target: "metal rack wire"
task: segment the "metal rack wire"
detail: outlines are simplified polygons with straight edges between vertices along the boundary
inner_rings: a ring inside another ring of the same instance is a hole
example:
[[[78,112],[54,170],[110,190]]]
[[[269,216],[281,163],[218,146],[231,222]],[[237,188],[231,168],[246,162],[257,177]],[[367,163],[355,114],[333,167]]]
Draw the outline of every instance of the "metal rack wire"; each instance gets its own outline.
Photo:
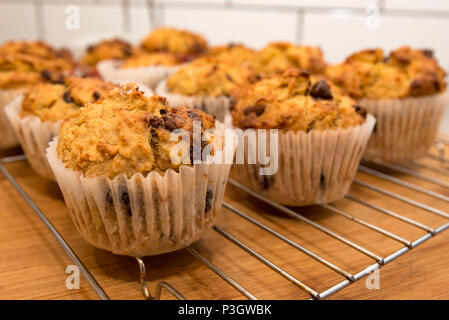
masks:
[[[356,217],[338,208],[333,204],[324,204],[320,206],[333,213],[372,230],[401,244],[401,248],[386,256],[380,256],[319,223],[313,221],[285,206],[276,203],[253,191],[233,180],[229,179],[230,184],[254,198],[293,218],[303,222],[349,247],[375,261],[356,273],[351,273],[332,263],[311,250],[290,239],[286,236],[274,230],[259,220],[236,208],[227,202],[223,202],[223,206],[238,217],[250,223],[287,244],[294,249],[301,252],[343,277],[340,282],[321,292],[316,291],[284,270],[218,225],[213,227],[214,232],[222,237],[260,262],[305,292],[313,299],[324,299],[368,275],[372,272],[389,263],[416,247],[449,228],[449,214],[446,212],[363,181],[356,179],[354,183],[370,190],[401,201],[441,217],[448,220],[447,222],[435,228],[429,226],[388,209],[351,195],[347,195],[346,199],[377,211],[387,216],[394,218],[426,232],[423,236],[413,240],[405,239],[372,223]],[[44,223],[69,256],[77,266],[101,299],[109,299],[108,295],[65,240],[6,168],[5,164],[26,160],[25,156],[21,155],[0,159],[0,170],[9,181]],[[443,201],[449,202],[449,197],[398,178],[384,172],[373,169],[363,164],[358,167],[361,172]],[[186,247],[185,250],[249,300],[257,300],[256,296],[250,292],[192,247]],[[146,268],[142,259],[136,258],[139,267],[141,291],[146,299],[160,299],[162,290],[166,290],[177,299],[186,299],[181,293],[168,283],[163,281],[157,283],[154,295],[151,294],[146,281]],[[449,188],[449,184],[445,181],[416,172],[417,163],[406,166],[382,162],[377,162],[375,166],[405,174],[442,187]],[[429,154],[427,158],[436,159],[443,166],[449,162],[444,156],[444,149],[438,144],[449,145],[449,141],[437,139],[437,146],[440,155]],[[440,173],[449,175],[448,170],[420,164],[428,169],[439,169]]]

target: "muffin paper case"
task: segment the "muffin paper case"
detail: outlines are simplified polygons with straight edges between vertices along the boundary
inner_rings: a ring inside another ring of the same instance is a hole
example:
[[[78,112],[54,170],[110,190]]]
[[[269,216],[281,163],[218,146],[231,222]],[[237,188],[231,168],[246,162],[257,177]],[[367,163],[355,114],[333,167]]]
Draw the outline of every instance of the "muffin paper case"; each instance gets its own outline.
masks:
[[[181,166],[178,173],[169,168],[163,175],[152,171],[145,177],[140,173],[135,174],[130,178],[123,174],[111,179],[105,176],[89,178],[80,173],[65,167],[64,163],[58,158],[56,148],[59,137],[55,137],[47,150],[47,157],[63,195],[73,222],[83,238],[94,246],[119,254],[139,257],[164,253],[184,248],[200,238],[208,230],[212,227],[221,209],[226,183],[231,164],[202,164],[191,166]]]
[[[255,191],[278,203],[291,206],[302,206],[332,202],[341,198],[348,192],[357,170],[358,165],[376,121],[372,115],[368,115],[364,124],[352,128],[320,131],[315,129],[308,133],[303,131],[295,132],[291,131],[285,132],[278,131],[278,171],[272,175],[260,175],[258,170],[262,167],[257,164],[237,164],[232,167],[231,177]],[[249,146],[245,151],[245,159],[247,154]],[[267,151],[269,144],[267,133]]]
[[[151,66],[135,68],[128,68],[124,69],[120,68],[122,62],[118,60],[106,60],[98,63],[97,65],[97,69],[100,74],[105,80],[110,81],[138,82],[153,88],[161,81],[176,71],[180,66]]]
[[[449,92],[447,91],[437,95],[422,97],[384,100],[362,99],[357,102],[377,118],[377,124],[373,134],[368,143],[364,159],[371,160],[384,160],[392,162],[401,163],[412,161],[425,156],[435,140],[442,117],[445,110],[449,103]]]
[[[53,137],[58,135],[60,125],[62,121],[55,122],[45,121],[41,121],[37,116],[28,116],[24,118],[20,117],[22,100],[22,96],[20,96],[15,99],[5,108],[5,112],[13,129],[17,135],[20,141],[22,147],[32,168],[42,176],[51,180],[55,180],[51,169],[48,164],[46,156],[46,148]]]
[[[217,97],[207,96],[189,96],[177,94],[170,93],[166,85],[166,80],[162,80],[156,88],[155,91],[156,94],[166,97],[170,104],[175,107],[182,107],[197,108],[202,110],[209,114],[214,115],[219,121],[226,122],[227,115],[230,115],[230,108],[232,99],[228,97],[224,96]]]
[[[19,146],[19,140],[16,134],[10,124],[5,112],[5,107],[13,100],[22,94],[24,90],[22,89],[0,89],[0,149],[7,149]]]

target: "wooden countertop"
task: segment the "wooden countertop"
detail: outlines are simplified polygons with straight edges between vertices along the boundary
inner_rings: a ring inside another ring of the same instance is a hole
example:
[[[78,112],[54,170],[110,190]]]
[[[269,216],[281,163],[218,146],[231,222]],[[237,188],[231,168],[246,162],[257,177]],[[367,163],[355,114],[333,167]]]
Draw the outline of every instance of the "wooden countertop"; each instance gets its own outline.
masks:
[[[65,286],[67,266],[73,263],[34,212],[5,178],[0,174],[0,299],[98,299],[97,295],[85,279],[81,276],[81,289],[68,291]],[[34,173],[25,161],[6,165],[9,170],[60,232],[112,299],[142,299],[138,280],[139,274],[134,258],[117,256],[90,246],[77,233],[66,211],[63,199],[56,184],[41,178]],[[363,279],[332,295],[330,299],[449,299],[449,231],[445,231],[380,269],[380,289],[367,290]],[[349,272],[356,273],[375,261],[368,257],[300,221],[287,217],[234,187],[229,186],[225,199],[230,204],[263,222],[303,246]],[[192,246],[259,299],[308,299],[308,295],[212,230],[202,239]],[[227,210],[223,209],[218,225],[319,293],[342,280],[341,276]],[[189,299],[239,299],[244,297],[187,252],[182,250],[174,253],[145,258],[149,283],[152,293],[157,282],[163,280],[167,281]],[[350,240],[383,257],[402,247],[399,243],[320,207],[298,209],[304,216],[329,228]],[[340,200],[335,206],[409,240],[414,240],[425,234],[424,231],[348,200]],[[390,209],[433,227],[441,225],[449,220],[379,194],[354,184],[350,193],[371,202]],[[433,198],[359,172],[357,178],[449,212],[449,203]],[[409,176],[394,174],[402,179],[449,196],[449,190]],[[428,170],[420,170],[427,174],[449,182],[449,175],[436,174]],[[426,159],[426,163],[438,166],[437,161]],[[162,299],[173,299],[165,291]]]

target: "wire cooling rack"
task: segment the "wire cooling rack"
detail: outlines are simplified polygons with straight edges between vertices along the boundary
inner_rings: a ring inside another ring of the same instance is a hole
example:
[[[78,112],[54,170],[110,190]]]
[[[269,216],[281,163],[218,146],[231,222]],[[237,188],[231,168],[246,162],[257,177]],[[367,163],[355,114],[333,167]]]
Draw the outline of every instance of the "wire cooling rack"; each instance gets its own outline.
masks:
[[[267,205],[287,216],[310,226],[318,233],[323,233],[349,248],[354,249],[373,261],[357,272],[352,273],[333,263],[319,254],[295,241],[282,232],[277,231],[258,217],[255,217],[225,201],[222,205],[239,218],[249,223],[286,244],[293,250],[301,252],[340,276],[342,280],[319,292],[279,266],[238,237],[233,235],[221,226],[217,225],[212,228],[215,233],[235,246],[235,250],[242,250],[255,259],[306,293],[312,299],[324,299],[375,271],[449,228],[449,213],[408,197],[399,194],[360,179],[354,180],[353,184],[437,216],[445,222],[434,227],[418,221],[405,215],[350,194],[345,197],[347,201],[353,202],[402,222],[414,228],[420,229],[425,234],[410,241],[373,223],[355,216],[348,212],[337,207],[335,203],[318,206],[355,224],[360,225],[400,244],[400,248],[385,256],[378,255],[362,245],[320,223],[313,221],[292,208],[278,204],[251,190],[229,178],[228,183],[241,192],[253,198],[255,205]],[[449,197],[443,194],[407,181],[402,177],[411,177],[449,190],[449,182],[440,178],[449,175],[449,159],[445,155],[446,145],[449,145],[449,140],[439,137],[435,143],[436,152],[428,153],[427,158],[433,161],[432,166],[427,162],[419,162],[408,165],[399,165],[385,162],[371,163],[362,163],[359,167],[359,172],[422,194],[435,199],[449,203]],[[109,296],[54,226],[8,170],[7,164],[27,160],[24,155],[1,158],[0,170],[18,192],[43,222],[75,264],[101,299],[108,300]],[[191,246],[184,249],[247,299],[256,300],[256,296],[245,288],[245,283],[237,282],[198,250]],[[147,283],[145,262],[141,259],[136,257],[140,275],[140,284],[143,295],[146,299],[157,300],[161,298],[161,294],[164,289],[177,299],[187,299],[184,295],[167,282],[161,281],[156,284],[153,295]],[[423,173],[417,169],[424,169],[440,175],[440,177]],[[320,279],[323,283],[327,283],[327,279]]]

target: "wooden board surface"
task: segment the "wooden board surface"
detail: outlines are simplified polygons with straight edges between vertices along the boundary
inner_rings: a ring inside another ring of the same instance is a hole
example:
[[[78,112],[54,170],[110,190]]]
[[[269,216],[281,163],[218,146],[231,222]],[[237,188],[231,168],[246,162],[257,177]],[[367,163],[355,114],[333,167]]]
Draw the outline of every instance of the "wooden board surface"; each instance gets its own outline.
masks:
[[[69,291],[65,286],[67,266],[73,263],[34,212],[4,177],[0,174],[0,299],[98,299],[97,295],[85,279],[81,276],[81,289]],[[133,258],[117,256],[90,246],[77,233],[67,213],[62,196],[56,184],[41,178],[33,172],[25,161],[7,165],[8,169],[68,242],[112,299],[142,299],[138,279],[138,266]],[[380,269],[380,289],[367,290],[364,278],[333,295],[330,299],[449,299],[449,231],[446,231]],[[375,261],[305,223],[288,217],[233,187],[228,187],[225,200],[237,208],[256,218],[301,245],[349,272],[356,273]],[[308,295],[292,284],[212,230],[205,237],[192,246],[259,299],[308,299]],[[343,280],[341,276],[239,217],[227,209],[223,209],[218,225],[237,238],[316,291],[321,292]],[[174,253],[145,258],[150,289],[154,292],[155,283],[162,280],[170,283],[189,299],[239,299],[244,297],[187,252],[182,250]],[[297,209],[306,217],[326,227],[382,257],[387,256],[404,245],[320,207]],[[333,204],[338,208],[375,224],[408,240],[415,240],[426,233],[422,230],[350,201],[342,200]],[[449,220],[371,191],[354,184],[350,193],[375,204],[385,207],[433,227],[446,224]],[[359,172],[357,178],[403,195],[445,211],[449,211],[449,203],[444,202]],[[405,175],[394,174],[402,179],[449,196],[449,190]],[[449,182],[449,177],[426,170],[420,171]],[[426,163],[439,167],[438,162],[426,158]],[[165,291],[162,299],[173,299]]]

